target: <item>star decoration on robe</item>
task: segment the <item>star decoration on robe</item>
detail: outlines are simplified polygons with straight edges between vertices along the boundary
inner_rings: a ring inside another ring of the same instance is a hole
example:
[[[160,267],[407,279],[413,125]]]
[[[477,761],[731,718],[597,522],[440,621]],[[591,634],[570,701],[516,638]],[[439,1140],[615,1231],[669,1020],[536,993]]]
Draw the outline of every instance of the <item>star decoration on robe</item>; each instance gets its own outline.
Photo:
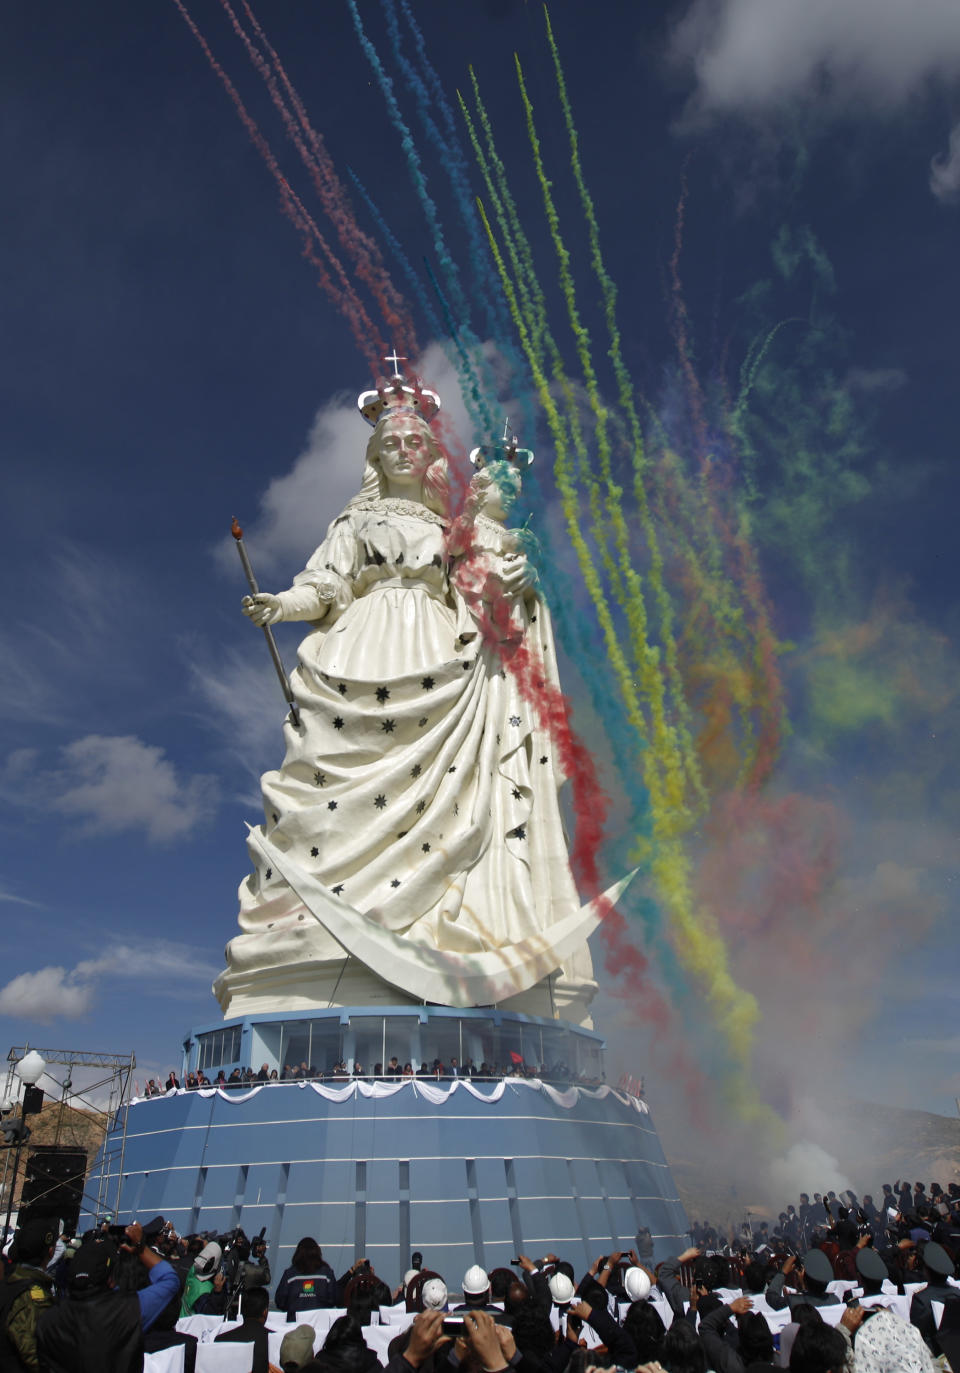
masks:
[[[317,846],[313,846],[310,851],[311,852],[311,856],[315,858],[319,856],[319,849]]]
[[[335,729],[340,730],[344,727],[344,722],[342,717],[336,716],[333,721],[333,725]]]
[[[333,811],[338,808],[338,803],[332,799],[328,804],[328,810]]]
[[[435,684],[435,679],[431,676],[425,676],[420,683],[423,690],[431,690]]]
[[[340,883],[335,886],[331,889],[333,894],[339,895],[343,893],[344,889],[344,884]]]
[[[272,877],[272,868],[268,868],[265,872],[265,879],[269,881]]]
[[[426,804],[425,800],[421,800],[417,803],[416,810],[419,815],[424,811]]]
[[[456,765],[452,765],[448,770],[449,773],[454,773],[456,770]]]
[[[421,728],[427,725],[428,721],[428,717],[421,717],[418,723]]]
[[[314,784],[321,787],[325,785],[327,779],[325,774],[320,771],[315,771],[314,776]]]
[[[531,623],[535,623],[537,620],[537,615],[532,613],[531,618]]]
[[[395,721],[392,719],[384,719],[381,723],[381,729],[386,733],[394,732],[395,728]]]
[[[421,774],[422,769],[421,765],[418,763],[411,768],[410,775],[413,779],[417,777]]]
[[[459,804],[455,802],[453,807],[454,815],[459,815]]]
[[[392,879],[390,884],[392,888],[396,888],[400,886],[400,880],[395,878],[396,879]]]
[[[374,801],[374,806],[378,809],[382,809],[386,806],[387,802],[385,795],[379,794]]]
[[[462,661],[462,667],[464,671],[468,671],[472,665],[472,663],[468,661]]]
[[[400,831],[397,836],[398,840],[404,838],[408,831]]]
[[[390,696],[390,690],[385,686],[380,686],[376,692],[376,699],[382,704],[388,700]]]
[[[519,726],[521,723],[521,717],[514,715],[509,718],[509,723],[514,726]]]
[[[274,812],[272,814],[272,819],[275,824],[278,823],[278,814]]]
[[[548,763],[548,755],[542,755],[539,760],[541,765]]]
[[[522,794],[519,788],[514,788],[512,791],[513,798],[518,800],[522,798]]]
[[[513,831],[509,832],[511,836],[519,840],[526,840],[526,831],[524,825],[518,825]]]
[[[344,697],[347,693],[347,688],[344,683],[340,683],[337,688],[339,693]]]
[[[422,848],[422,852],[427,853],[431,851],[431,846],[429,842],[425,842],[421,847]]]

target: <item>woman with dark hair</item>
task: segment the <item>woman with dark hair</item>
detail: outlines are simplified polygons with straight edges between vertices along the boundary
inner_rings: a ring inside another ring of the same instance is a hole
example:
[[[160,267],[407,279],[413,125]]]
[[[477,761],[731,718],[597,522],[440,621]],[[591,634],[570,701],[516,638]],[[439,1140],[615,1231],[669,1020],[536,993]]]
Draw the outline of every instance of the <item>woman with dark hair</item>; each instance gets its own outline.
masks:
[[[658,1311],[648,1300],[637,1300],[630,1305],[623,1323],[624,1334],[629,1338],[635,1349],[637,1362],[641,1364],[659,1358],[665,1333],[665,1325]]]
[[[362,1327],[356,1318],[349,1313],[338,1318],[331,1324],[317,1361],[333,1373],[369,1373],[382,1367],[376,1355],[364,1342]]]
[[[848,1345],[840,1331],[821,1322],[808,1321],[803,1324],[798,1332],[790,1354],[789,1368],[794,1373],[846,1373]]]
[[[289,1318],[298,1311],[335,1307],[337,1300],[337,1280],[331,1267],[323,1259],[321,1250],[316,1240],[310,1236],[300,1239],[289,1266],[284,1272],[275,1291],[275,1303],[278,1309],[286,1312]]]
[[[667,1373],[707,1373],[708,1366],[705,1353],[699,1338],[691,1325],[684,1318],[675,1322],[665,1334],[658,1359]]]

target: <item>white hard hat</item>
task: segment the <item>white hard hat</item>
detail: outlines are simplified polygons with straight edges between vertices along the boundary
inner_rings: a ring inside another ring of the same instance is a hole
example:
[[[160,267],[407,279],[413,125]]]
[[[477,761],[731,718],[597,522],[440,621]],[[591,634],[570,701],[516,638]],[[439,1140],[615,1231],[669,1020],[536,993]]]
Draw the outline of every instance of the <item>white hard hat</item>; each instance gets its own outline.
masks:
[[[575,1291],[574,1285],[570,1278],[563,1272],[556,1272],[549,1280],[549,1288],[553,1302],[558,1305],[565,1305],[572,1301]]]
[[[222,1256],[222,1251],[220,1245],[214,1242],[208,1242],[194,1260],[194,1266],[199,1276],[203,1277],[213,1273],[220,1263]]]
[[[647,1273],[637,1267],[629,1267],[623,1275],[623,1286],[626,1294],[630,1301],[644,1300],[649,1296],[651,1289],[651,1283]]]
[[[473,1265],[464,1275],[462,1287],[464,1294],[478,1296],[489,1290],[489,1277],[485,1270],[479,1265]]]
[[[441,1278],[435,1277],[426,1280],[423,1284],[421,1291],[421,1299],[425,1310],[440,1310],[444,1308],[448,1297],[448,1291],[445,1283]]]

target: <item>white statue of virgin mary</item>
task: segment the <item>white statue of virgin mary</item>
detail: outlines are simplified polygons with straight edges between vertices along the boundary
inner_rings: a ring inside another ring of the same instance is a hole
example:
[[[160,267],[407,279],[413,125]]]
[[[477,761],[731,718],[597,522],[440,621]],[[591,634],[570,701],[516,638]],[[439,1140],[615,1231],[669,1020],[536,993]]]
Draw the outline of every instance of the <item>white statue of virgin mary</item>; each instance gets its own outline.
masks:
[[[553,742],[538,720],[536,701],[524,700],[492,635],[480,633],[475,601],[461,591],[466,560],[492,556],[452,533],[447,513],[447,465],[428,421],[440,404],[430,392],[400,382],[359,398],[373,429],[360,490],[330,526],[325,539],[288,591],[244,598],[243,611],[258,626],[294,619],[309,624],[291,680],[301,722],[285,725],[287,751],[283,766],[262,776],[264,823],[249,834],[253,870],[240,887],[240,933],[227,947],[227,967],[214,986],[225,1015],[338,1005],[492,1005],[586,1024],[595,985],[586,941],[603,904],[582,905],[570,871],[557,794],[563,777]],[[510,622],[542,662],[544,681],[558,686],[549,612],[533,590],[533,572],[523,557],[509,556],[495,568],[498,591],[510,604]]]

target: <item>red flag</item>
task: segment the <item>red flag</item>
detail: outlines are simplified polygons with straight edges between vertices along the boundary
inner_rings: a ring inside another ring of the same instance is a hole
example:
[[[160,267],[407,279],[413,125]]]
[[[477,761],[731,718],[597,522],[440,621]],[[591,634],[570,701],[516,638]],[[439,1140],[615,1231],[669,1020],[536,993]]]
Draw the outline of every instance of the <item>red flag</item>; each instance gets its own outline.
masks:
[[[524,1060],[522,1055],[514,1051],[510,1051],[510,1057],[512,1062],[516,1065],[523,1064]]]

